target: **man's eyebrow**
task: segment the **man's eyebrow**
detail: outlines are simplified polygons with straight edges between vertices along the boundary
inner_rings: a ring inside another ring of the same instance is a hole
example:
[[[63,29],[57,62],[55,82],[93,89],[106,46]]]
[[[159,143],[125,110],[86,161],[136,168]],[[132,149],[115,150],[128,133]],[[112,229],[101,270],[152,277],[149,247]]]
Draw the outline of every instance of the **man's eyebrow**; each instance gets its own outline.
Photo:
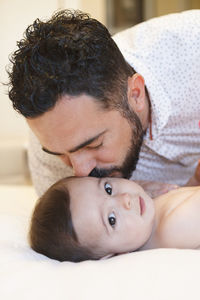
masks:
[[[96,140],[106,132],[108,130],[104,130],[104,131],[93,137],[87,140],[75,147],[69,150],[69,153],[72,153],[77,151],[86,146],[90,144],[94,141]]]
[[[104,131],[93,137],[87,140],[75,147],[70,150],[69,149],[69,153],[73,153],[90,144],[94,141],[96,140],[106,132],[108,130],[104,130]],[[53,155],[62,155],[65,153],[62,153],[51,151],[44,147],[42,147],[42,150],[47,153]]]
[[[42,147],[42,150],[47,153],[53,155],[62,155],[62,153],[54,152],[49,150],[44,147]]]

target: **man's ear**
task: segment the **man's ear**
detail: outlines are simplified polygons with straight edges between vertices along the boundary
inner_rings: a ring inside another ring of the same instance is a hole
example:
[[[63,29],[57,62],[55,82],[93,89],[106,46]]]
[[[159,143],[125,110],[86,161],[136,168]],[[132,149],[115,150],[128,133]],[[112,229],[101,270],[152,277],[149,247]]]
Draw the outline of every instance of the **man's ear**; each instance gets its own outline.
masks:
[[[145,108],[146,103],[146,99],[145,84],[144,79],[139,73],[135,73],[134,75],[128,78],[128,89],[127,93],[128,101],[130,106],[133,110],[136,113],[140,114]]]

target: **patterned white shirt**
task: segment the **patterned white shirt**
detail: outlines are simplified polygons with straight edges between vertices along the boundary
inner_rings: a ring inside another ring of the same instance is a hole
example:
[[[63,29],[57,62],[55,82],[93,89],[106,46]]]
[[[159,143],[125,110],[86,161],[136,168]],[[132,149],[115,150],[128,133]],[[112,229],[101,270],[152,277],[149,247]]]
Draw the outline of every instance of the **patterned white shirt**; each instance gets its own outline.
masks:
[[[149,20],[117,34],[113,37],[128,63],[139,73],[144,77],[145,82],[149,95],[152,108],[152,127],[153,141],[149,137],[149,128],[145,136],[136,170],[132,173],[132,179],[165,182],[183,185],[192,176],[195,167],[200,156],[200,10],[192,10],[160,17]],[[39,143],[32,133],[29,151],[29,163],[33,181],[39,195],[43,193],[49,186],[60,178],[72,175],[72,170],[63,164],[58,158],[43,152]]]

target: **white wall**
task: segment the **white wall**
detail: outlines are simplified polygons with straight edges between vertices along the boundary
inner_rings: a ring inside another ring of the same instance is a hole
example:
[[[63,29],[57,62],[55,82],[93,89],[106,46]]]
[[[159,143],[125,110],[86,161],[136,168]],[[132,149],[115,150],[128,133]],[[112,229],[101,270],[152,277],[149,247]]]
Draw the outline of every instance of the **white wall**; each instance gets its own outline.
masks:
[[[79,9],[91,15],[91,17],[95,18],[105,25],[106,21],[106,0],[58,0],[60,8],[68,8]]]
[[[16,46],[16,41],[22,38],[22,35],[27,26],[32,23],[35,18],[40,17],[49,17],[57,8],[57,0],[36,0],[32,1],[26,0],[0,0],[0,39],[1,43],[0,54],[0,82],[7,82],[7,75],[5,70],[5,66],[9,63],[8,55],[15,50]],[[7,88],[1,85],[0,90],[0,144],[4,138],[24,138],[27,133],[27,128],[24,119],[18,114],[14,111],[12,107],[11,102],[6,94]]]
[[[32,23],[37,17],[44,19],[50,17],[55,10],[62,8],[68,8],[81,9],[89,13],[94,17],[98,19],[102,22],[104,22],[104,0],[31,0],[0,0],[0,41],[1,45],[0,50],[0,82],[7,82],[7,75],[4,67],[9,63],[8,55],[16,49],[16,41],[21,39],[23,33],[28,25]],[[0,145],[4,139],[17,139],[17,140],[26,138],[28,130],[27,126],[23,117],[18,114],[13,110],[11,102],[6,94],[7,90],[7,87],[0,85]]]

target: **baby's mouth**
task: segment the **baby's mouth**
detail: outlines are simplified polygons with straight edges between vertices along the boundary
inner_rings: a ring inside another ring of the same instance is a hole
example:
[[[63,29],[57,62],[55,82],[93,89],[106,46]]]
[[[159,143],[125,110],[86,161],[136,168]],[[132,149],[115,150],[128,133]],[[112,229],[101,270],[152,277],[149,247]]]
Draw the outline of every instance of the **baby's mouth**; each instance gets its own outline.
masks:
[[[144,212],[146,207],[145,204],[144,200],[140,195],[139,197],[140,211],[140,215],[143,215]]]

